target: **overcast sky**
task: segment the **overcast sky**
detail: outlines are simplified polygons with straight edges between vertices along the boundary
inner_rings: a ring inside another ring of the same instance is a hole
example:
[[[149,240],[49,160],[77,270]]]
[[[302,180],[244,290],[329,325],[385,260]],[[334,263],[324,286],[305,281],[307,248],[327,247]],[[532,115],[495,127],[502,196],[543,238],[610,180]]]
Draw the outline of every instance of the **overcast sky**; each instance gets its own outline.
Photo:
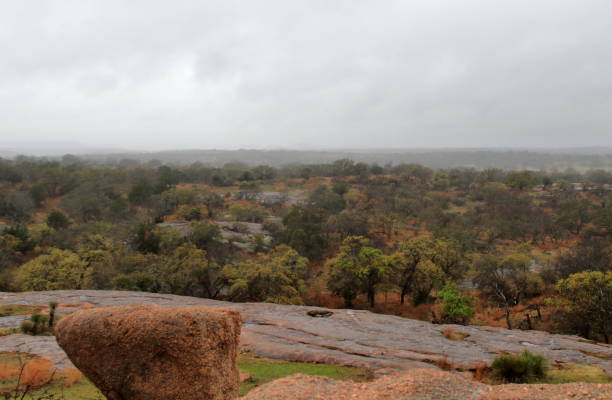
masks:
[[[397,0],[215,0],[98,0],[3,1],[0,10],[0,142],[46,141],[79,142],[87,145],[146,150],[200,148],[479,147],[512,146],[612,146],[612,2],[608,0]]]

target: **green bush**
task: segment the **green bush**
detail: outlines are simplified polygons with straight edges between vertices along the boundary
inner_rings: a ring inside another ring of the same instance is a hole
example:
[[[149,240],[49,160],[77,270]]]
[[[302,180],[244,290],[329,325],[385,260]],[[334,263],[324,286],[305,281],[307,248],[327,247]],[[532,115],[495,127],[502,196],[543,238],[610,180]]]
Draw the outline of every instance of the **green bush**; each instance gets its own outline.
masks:
[[[34,328],[34,324],[29,320],[25,320],[21,322],[20,328],[22,333],[27,334],[31,334]]]
[[[504,355],[496,357],[492,366],[494,371],[507,381],[517,383],[531,382],[545,377],[548,367],[547,362],[544,356],[532,353],[526,349],[519,355]]]
[[[31,315],[29,320],[24,320],[21,324],[20,328],[21,332],[25,334],[36,335],[47,335],[52,334],[53,328],[55,321],[59,320],[59,316],[55,316],[55,309],[57,306],[51,308],[50,315],[46,315],[35,313]],[[52,302],[51,304],[57,304]],[[54,318],[52,320],[51,316]]]
[[[441,312],[442,322],[447,323],[467,325],[475,313],[472,299],[469,297],[461,295],[456,286],[452,282],[448,282],[438,295],[440,304],[442,308]]]

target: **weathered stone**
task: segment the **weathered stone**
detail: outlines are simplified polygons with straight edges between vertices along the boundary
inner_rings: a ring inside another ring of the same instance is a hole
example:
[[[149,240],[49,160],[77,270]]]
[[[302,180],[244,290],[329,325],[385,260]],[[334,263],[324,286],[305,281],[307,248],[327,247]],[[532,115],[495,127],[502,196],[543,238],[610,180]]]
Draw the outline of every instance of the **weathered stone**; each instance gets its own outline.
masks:
[[[236,357],[241,321],[239,311],[228,309],[199,307],[165,308],[149,305],[135,304],[124,306],[103,308],[78,312],[63,318],[56,327],[55,332],[58,342],[73,362],[103,393],[110,400],[166,400],[170,399],[193,400],[224,400],[237,398],[239,381]]]
[[[65,307],[57,310],[62,314],[70,311],[66,305],[81,305],[75,308],[115,306],[137,302],[167,307],[191,306],[230,307],[240,311],[244,319],[240,344],[260,356],[279,359],[348,365],[376,370],[381,369],[401,370],[415,368],[437,368],[435,362],[444,359],[461,369],[473,369],[483,363],[487,365],[501,352],[518,353],[526,349],[545,356],[551,363],[555,361],[598,366],[612,375],[612,346],[593,342],[575,336],[557,335],[539,331],[524,331],[482,326],[437,325],[422,321],[355,310],[328,310],[334,314],[326,318],[313,318],[306,312],[325,310],[319,307],[289,306],[264,303],[232,303],[199,298],[162,294],[120,291],[67,290],[63,291],[13,293],[0,293],[0,305],[11,304],[45,305],[52,301],[63,303]],[[19,338],[20,347],[16,348],[16,341],[9,336],[0,337],[0,351],[28,351],[29,341]],[[34,346],[33,353],[49,357],[59,349],[53,347],[51,342],[45,342],[45,346]],[[444,337],[443,331],[449,328],[470,336],[463,340],[450,340]],[[12,321],[17,328],[19,322]]]
[[[413,369],[380,378],[372,382],[364,383],[343,382],[324,377],[315,377],[298,374],[273,381],[252,390],[243,400],[310,400],[314,399],[321,400],[452,400],[562,400],[568,399],[581,400],[591,399],[608,400],[612,397],[612,385],[579,383],[552,385],[541,384],[507,385],[489,386],[457,374],[429,369]]]

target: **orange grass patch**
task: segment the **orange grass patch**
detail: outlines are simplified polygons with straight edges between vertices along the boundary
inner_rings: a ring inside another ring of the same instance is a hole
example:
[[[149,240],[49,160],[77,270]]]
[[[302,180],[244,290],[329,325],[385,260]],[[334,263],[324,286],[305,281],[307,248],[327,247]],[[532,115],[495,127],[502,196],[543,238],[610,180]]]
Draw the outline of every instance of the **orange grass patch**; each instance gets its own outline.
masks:
[[[66,387],[71,387],[81,381],[83,377],[81,372],[75,368],[56,371],[53,361],[44,357],[40,357],[25,353],[5,352],[7,353],[0,353],[0,381],[5,383],[8,382],[20,380],[20,386],[40,387],[52,383]]]
[[[61,384],[62,386],[67,388],[71,387],[80,382],[82,378],[82,374],[79,370],[75,369],[65,369],[67,370],[62,370],[58,372],[54,378],[54,380]]]
[[[20,385],[25,386],[40,387],[47,384],[52,380],[54,373],[53,369],[54,363],[49,359],[40,357],[26,362],[23,368]]]
[[[18,366],[9,365],[9,364],[0,363],[0,381],[9,381],[15,379],[17,379],[19,375],[20,369]]]

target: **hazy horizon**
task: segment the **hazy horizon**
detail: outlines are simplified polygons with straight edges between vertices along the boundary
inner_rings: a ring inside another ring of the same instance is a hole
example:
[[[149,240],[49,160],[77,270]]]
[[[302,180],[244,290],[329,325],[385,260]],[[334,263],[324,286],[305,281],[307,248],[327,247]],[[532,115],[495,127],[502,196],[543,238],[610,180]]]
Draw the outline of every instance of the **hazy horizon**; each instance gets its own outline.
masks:
[[[441,146],[433,147],[337,147],[321,145],[315,145],[295,147],[286,146],[263,146],[259,147],[239,146],[213,147],[209,148],[199,147],[173,147],[154,149],[101,146],[78,142],[62,141],[0,141],[0,157],[23,155],[41,157],[55,157],[70,154],[81,156],[91,155],[136,154],[152,154],[169,152],[212,151],[228,152],[247,151],[272,152],[277,151],[317,152],[362,153],[380,154],[389,153],[436,152],[462,152],[479,151],[500,152],[513,151],[518,152],[580,154],[607,154],[612,153],[612,146],[584,146],[580,147],[564,146],[526,146],[458,147]]]
[[[251,2],[175,1],[43,1],[6,3],[0,16],[0,103],[0,148],[11,149],[2,143],[21,142],[26,149],[46,142],[52,152],[58,146],[119,151],[150,151],[192,149],[295,149],[299,150],[479,148],[558,149],[612,147],[612,52],[612,3],[603,0],[471,1],[434,0],[427,2],[388,1],[383,3],[355,0],[292,2],[261,0]]]

